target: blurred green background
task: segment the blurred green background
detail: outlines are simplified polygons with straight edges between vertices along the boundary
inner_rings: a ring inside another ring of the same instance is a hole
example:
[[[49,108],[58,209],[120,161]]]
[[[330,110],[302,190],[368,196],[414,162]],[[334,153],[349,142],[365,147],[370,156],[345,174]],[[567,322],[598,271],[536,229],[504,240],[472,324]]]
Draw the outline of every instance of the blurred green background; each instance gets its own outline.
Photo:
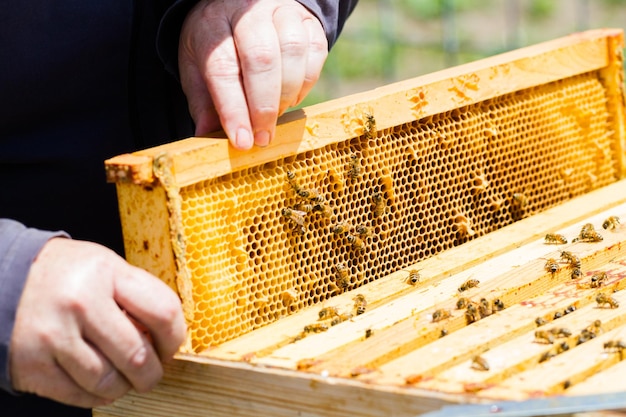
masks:
[[[303,104],[304,106],[367,90],[397,81],[407,79],[510,50],[567,35],[582,30],[605,27],[626,28],[626,0],[360,0],[355,11],[348,21],[341,36],[330,53],[320,79]]]

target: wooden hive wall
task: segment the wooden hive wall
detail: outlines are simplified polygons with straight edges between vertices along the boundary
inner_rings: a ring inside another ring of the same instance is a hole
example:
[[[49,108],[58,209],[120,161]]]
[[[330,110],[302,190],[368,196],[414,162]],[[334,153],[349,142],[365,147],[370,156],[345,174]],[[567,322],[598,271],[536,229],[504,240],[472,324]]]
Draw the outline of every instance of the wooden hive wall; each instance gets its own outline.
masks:
[[[157,203],[170,213],[171,246],[174,257],[167,265],[177,267],[168,280],[186,302],[193,351],[215,346],[305,308],[388,275],[444,251],[614,181],[622,177],[621,115],[615,113],[621,102],[611,96],[614,86],[621,60],[602,37],[590,36],[589,45],[599,62],[572,64],[564,74],[544,74],[525,88],[507,85],[486,94],[483,73],[489,73],[491,79],[512,82],[513,64],[468,71],[448,81],[445,94],[449,102],[437,107],[425,86],[402,91],[404,102],[397,104],[398,110],[409,107],[410,117],[401,123],[389,123],[389,111],[370,103],[342,108],[340,121],[344,134],[325,141],[308,142],[312,145],[222,171],[219,166],[209,175],[188,179],[170,155],[176,144],[147,151],[156,165],[154,174],[166,190]],[[307,120],[306,132],[318,137],[323,117]],[[285,208],[301,214],[300,225],[284,215]],[[315,199],[299,196],[298,191],[320,195]],[[126,241],[137,240],[125,226]],[[122,215],[129,199],[121,195]],[[368,234],[356,232],[361,225]]]

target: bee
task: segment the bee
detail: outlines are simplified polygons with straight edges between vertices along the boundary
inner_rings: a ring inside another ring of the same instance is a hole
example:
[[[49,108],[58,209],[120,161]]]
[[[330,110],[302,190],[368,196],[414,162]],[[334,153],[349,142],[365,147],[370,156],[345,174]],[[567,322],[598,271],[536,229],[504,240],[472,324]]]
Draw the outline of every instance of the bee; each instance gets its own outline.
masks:
[[[563,313],[559,311],[558,311],[554,313],[553,319],[555,320],[561,318],[563,315]]]
[[[550,273],[554,274],[560,271],[560,266],[557,261],[553,258],[549,258],[546,262],[544,266],[545,270]]]
[[[590,280],[590,287],[593,288],[598,288],[605,284],[608,279],[606,272],[605,273],[604,271],[593,274]]]
[[[359,159],[357,155],[355,154],[351,154],[350,156],[349,171],[349,177],[353,180],[360,176],[361,172],[361,167]]]
[[[618,216],[610,216],[603,222],[602,227],[607,230],[612,230],[618,227],[620,223],[620,220]]]
[[[331,229],[332,233],[338,235],[345,234],[349,232],[352,228],[352,227],[349,223],[345,222],[341,222],[332,226]]]
[[[295,178],[295,174],[291,171],[287,171],[287,174],[288,182],[294,192],[299,195],[300,191],[301,191],[301,186],[296,182]]]
[[[365,337],[366,339],[372,336],[373,334],[373,332],[371,328],[369,328],[365,330]]]
[[[512,197],[513,203],[516,207],[520,208],[520,209],[524,207],[528,204],[528,198],[525,194],[521,193],[514,193]]]
[[[328,325],[324,323],[316,323],[314,324],[310,324],[305,326],[304,329],[304,333],[320,333],[328,330]]]
[[[363,237],[367,237],[371,235],[371,228],[363,225],[357,225],[355,228],[355,232],[359,235]]]
[[[495,311],[500,311],[506,308],[505,307],[505,306],[501,299],[494,299],[492,303],[493,305],[492,309],[495,313]]]
[[[571,273],[571,279],[578,279],[582,277],[582,272],[580,268],[574,268]]]
[[[546,234],[546,235],[544,240],[546,244],[567,244],[568,242],[567,238],[561,234],[550,233]]]
[[[547,343],[552,344],[554,341],[554,335],[548,331],[546,330],[539,330],[535,331],[535,340],[543,343]]]
[[[490,368],[489,364],[485,358],[479,355],[477,355],[473,357],[472,362],[472,368],[478,370],[484,371],[488,371]]]
[[[375,192],[372,196],[372,198],[374,205],[373,213],[374,217],[382,217],[386,212],[386,205],[383,196],[380,192]]]
[[[544,318],[540,317],[537,317],[535,320],[535,325],[536,323],[537,327],[540,327],[546,324],[547,324],[547,322]]]
[[[356,236],[349,233],[346,237],[347,241],[351,244],[352,248],[358,251],[359,252],[364,252],[366,248],[363,240]]]
[[[475,322],[481,319],[481,317],[479,311],[473,303],[472,303],[467,306],[465,313],[465,316],[467,324],[470,324]]]
[[[437,309],[432,315],[432,322],[438,322],[448,318],[452,316],[449,310],[445,309]]]
[[[561,251],[561,254],[560,259],[566,261],[572,269],[580,269],[581,267],[581,261],[579,257],[568,251]]]
[[[312,212],[321,214],[324,217],[328,218],[332,217],[332,211],[328,205],[322,202],[321,202],[314,204],[312,207]]]
[[[483,298],[481,298],[479,302],[479,313],[481,317],[482,318],[486,317],[492,314],[492,312],[491,305],[487,299]]]
[[[596,297],[596,301],[598,305],[599,308],[608,304],[611,309],[620,307],[619,306],[619,302],[614,298],[608,295],[603,293],[599,293]]]
[[[352,314],[350,313],[347,313],[343,314],[339,314],[336,316],[332,318],[331,323],[330,321],[331,326],[334,326],[348,320],[352,318]]]
[[[448,330],[444,328],[445,329],[441,329],[439,337],[441,338],[446,336],[450,333],[449,332]]]
[[[475,287],[479,285],[479,280],[475,279],[470,279],[466,281],[458,288],[458,292],[460,293]]]
[[[282,215],[294,224],[299,226],[303,226],[305,222],[305,217],[307,214],[306,212],[290,208],[282,208]]]
[[[566,328],[553,328],[547,331],[557,337],[570,337],[572,334],[570,330]]]
[[[406,280],[407,283],[411,285],[416,285],[418,284],[420,279],[420,275],[418,270],[412,269],[414,270],[410,270],[408,277]]]
[[[597,319],[598,320],[595,320],[588,326],[582,331],[593,335],[592,338],[594,337],[601,332],[601,324],[602,326],[601,320]]]
[[[377,131],[375,118],[372,114],[366,113],[365,115],[364,132],[364,136],[368,139],[372,139],[376,132]]]
[[[297,190],[297,195],[312,202],[317,203],[322,203],[326,200],[325,199],[318,189],[306,189],[300,188],[298,192]]]
[[[559,354],[569,350],[570,348],[569,344],[568,343],[564,341],[557,345],[556,349],[556,353]]]
[[[468,298],[462,297],[457,300],[456,307],[458,309],[463,309],[467,307],[471,302]]]
[[[549,349],[548,351],[544,352],[540,358],[539,359],[539,363],[541,363],[547,361],[557,355]]]
[[[570,305],[564,309],[564,314],[569,314],[575,311],[576,310],[576,306],[574,305]]]
[[[367,302],[364,295],[360,294],[358,294],[353,298],[354,304],[354,308],[356,312],[356,315],[360,315],[364,313],[365,313],[367,304]]]
[[[604,349],[607,350],[613,350],[618,351],[621,353],[625,348],[626,350],[626,343],[625,343],[621,340],[611,340],[604,343]]]
[[[337,307],[325,307],[320,310],[318,314],[319,316],[319,320],[325,320],[335,316],[339,315],[339,313]]]
[[[335,265],[336,272],[336,276],[335,281],[337,285],[342,291],[347,289],[350,285],[351,281],[349,274],[349,270],[344,263],[339,263]]]
[[[594,226],[590,223],[586,223],[586,224],[582,226],[581,230],[578,236],[571,241],[574,242],[581,241],[584,242],[599,242],[603,240],[603,237],[595,230]]]

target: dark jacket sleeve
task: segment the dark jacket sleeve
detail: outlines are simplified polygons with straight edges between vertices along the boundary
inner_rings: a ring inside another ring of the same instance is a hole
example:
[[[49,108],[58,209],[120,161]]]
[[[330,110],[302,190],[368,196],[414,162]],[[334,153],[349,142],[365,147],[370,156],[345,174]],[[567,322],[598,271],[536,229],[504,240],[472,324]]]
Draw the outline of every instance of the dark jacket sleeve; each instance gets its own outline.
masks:
[[[8,355],[11,336],[15,320],[17,306],[31,265],[44,244],[51,238],[60,236],[69,237],[64,232],[50,232],[26,227],[16,221],[5,219],[0,219],[0,389],[12,392],[9,371]]]
[[[157,48],[161,59],[168,70],[178,78],[178,42],[183,22],[187,14],[199,0],[177,0],[166,12],[161,22],[157,39]],[[343,27],[345,22],[356,5],[359,0],[296,0],[309,9],[320,21],[325,31],[330,49],[333,46]]]

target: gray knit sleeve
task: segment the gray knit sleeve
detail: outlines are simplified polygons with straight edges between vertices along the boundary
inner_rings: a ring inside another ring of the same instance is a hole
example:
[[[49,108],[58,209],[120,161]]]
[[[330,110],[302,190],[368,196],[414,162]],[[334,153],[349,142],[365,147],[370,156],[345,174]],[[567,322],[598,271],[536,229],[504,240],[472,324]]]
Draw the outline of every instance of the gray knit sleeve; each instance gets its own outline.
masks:
[[[31,265],[44,244],[53,237],[68,237],[67,233],[45,231],[29,228],[16,221],[0,218],[0,389],[12,392],[9,370],[9,347],[18,304]]]

